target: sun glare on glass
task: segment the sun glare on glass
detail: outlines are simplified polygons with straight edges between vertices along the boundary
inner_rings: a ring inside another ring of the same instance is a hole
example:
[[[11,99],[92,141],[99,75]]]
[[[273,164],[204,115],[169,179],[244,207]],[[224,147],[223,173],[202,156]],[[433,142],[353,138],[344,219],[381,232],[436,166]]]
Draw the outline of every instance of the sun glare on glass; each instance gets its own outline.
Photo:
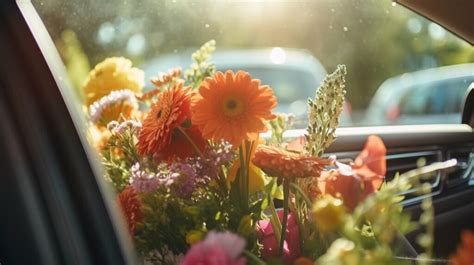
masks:
[[[275,64],[281,64],[285,63],[286,59],[286,53],[283,49],[279,47],[276,47],[272,49],[270,55],[271,62]]]

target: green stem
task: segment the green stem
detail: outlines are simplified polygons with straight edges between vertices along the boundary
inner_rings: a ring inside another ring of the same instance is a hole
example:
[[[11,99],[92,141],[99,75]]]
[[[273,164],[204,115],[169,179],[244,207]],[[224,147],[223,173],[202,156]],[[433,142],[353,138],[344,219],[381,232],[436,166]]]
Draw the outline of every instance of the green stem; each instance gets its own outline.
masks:
[[[239,173],[240,171],[240,190],[242,197],[242,204],[243,208],[247,213],[248,207],[249,196],[248,191],[248,169],[243,148],[245,143],[242,143],[239,148],[240,168]]]
[[[312,203],[312,201],[310,199],[300,187],[296,183],[292,183],[290,184],[294,191],[294,192],[299,194],[309,207],[311,207]]]
[[[186,132],[181,126],[178,126],[177,128],[183,135],[186,139],[192,146],[193,148],[196,152],[201,158],[204,158],[204,156],[203,154],[196,145]]]
[[[244,250],[243,254],[250,260],[253,262],[249,262],[250,264],[265,265],[266,265],[266,263],[258,257],[249,251],[248,250]]]
[[[271,213],[271,220],[270,218],[271,223],[274,233],[276,240],[278,243],[281,238],[281,224],[277,213],[275,207],[273,200],[269,193],[268,197],[269,205],[269,206]]]
[[[286,233],[287,228],[289,203],[289,194],[290,180],[286,179],[284,179],[283,184],[284,193],[283,206],[283,217],[282,224],[281,237],[279,247],[279,255],[282,256],[283,254],[283,250]]]
[[[306,203],[301,200],[301,197],[299,193],[295,193],[295,208],[297,208],[293,211],[296,215],[296,219],[298,227],[299,232],[300,246],[300,250],[303,248],[304,244],[304,234],[303,232],[304,226],[302,222],[304,214],[303,209],[303,204],[305,204]],[[298,184],[292,183],[290,184],[292,185],[296,185]]]
[[[245,177],[246,182],[244,187],[246,196],[248,201],[250,195],[249,188],[249,172],[251,156],[251,151],[253,143],[248,141],[244,141],[245,145],[245,152],[246,150],[245,157],[245,161],[246,179]]]

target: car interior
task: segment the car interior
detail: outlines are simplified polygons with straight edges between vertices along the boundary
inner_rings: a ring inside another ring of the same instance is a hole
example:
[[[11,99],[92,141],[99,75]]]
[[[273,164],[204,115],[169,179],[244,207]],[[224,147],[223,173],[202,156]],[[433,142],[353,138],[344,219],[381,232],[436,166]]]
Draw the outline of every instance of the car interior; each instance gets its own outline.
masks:
[[[45,28],[30,1],[1,1],[0,6],[0,109],[0,175],[3,181],[0,187],[0,264],[136,264],[136,259],[131,242],[118,215],[110,190],[101,177],[101,170],[91,157],[95,155],[81,134],[81,114],[73,101],[65,69]],[[436,173],[427,180],[432,186],[431,194],[435,211],[435,254],[441,258],[446,257],[455,250],[461,230],[474,229],[474,122],[474,88],[472,84],[463,104],[462,123],[446,125],[417,125],[377,127],[341,128],[337,131],[338,139],[326,152],[348,161],[353,160],[362,148],[367,137],[372,134],[377,134],[383,139],[387,147],[387,179],[417,167],[420,157],[428,164],[454,158],[458,161],[455,169]],[[474,31],[471,18],[459,14],[472,13],[474,2],[455,0],[469,6],[465,7],[440,0],[436,1],[430,0],[421,1],[400,0],[399,3],[415,9],[418,3],[430,2],[423,15],[439,21],[472,43],[474,39]],[[415,190],[410,190],[402,203],[415,220],[419,218],[422,196]],[[408,239],[417,250],[415,236],[420,231],[414,231]],[[303,132],[295,130],[294,136]]]

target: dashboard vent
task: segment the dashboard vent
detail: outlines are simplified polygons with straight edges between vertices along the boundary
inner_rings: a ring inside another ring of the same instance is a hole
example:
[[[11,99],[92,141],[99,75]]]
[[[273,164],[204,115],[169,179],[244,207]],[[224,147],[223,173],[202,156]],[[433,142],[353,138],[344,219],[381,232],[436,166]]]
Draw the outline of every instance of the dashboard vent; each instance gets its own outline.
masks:
[[[456,169],[450,173],[447,174],[446,179],[446,184],[448,188],[451,188],[462,184],[469,181],[473,172],[474,164],[474,151],[470,148],[466,148],[462,149],[451,150],[447,152],[448,159],[455,158],[458,162]]]
[[[442,155],[441,151],[423,151],[419,152],[405,153],[387,155],[387,169],[386,180],[388,181],[392,179],[397,173],[402,174],[406,172],[417,168],[417,163],[420,158],[425,158],[427,166],[428,165],[436,162],[440,162],[442,159]],[[430,184],[432,188],[432,194],[426,196],[436,195],[440,192],[441,172],[436,172],[430,177],[423,181]],[[415,188],[401,194],[405,196],[404,204],[406,205],[415,203],[421,201],[425,196],[420,196],[417,189]]]

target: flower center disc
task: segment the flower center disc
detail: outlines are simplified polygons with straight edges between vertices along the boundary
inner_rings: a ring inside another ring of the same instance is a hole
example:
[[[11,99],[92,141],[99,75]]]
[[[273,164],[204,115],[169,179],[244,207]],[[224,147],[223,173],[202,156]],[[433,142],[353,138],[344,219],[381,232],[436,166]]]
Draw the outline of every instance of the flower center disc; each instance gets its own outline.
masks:
[[[231,117],[237,116],[243,112],[243,106],[242,101],[239,100],[234,97],[231,97],[229,98],[223,102],[223,111],[226,116]]]
[[[168,107],[164,106],[165,107],[161,107],[156,114],[156,120],[157,124],[163,125],[167,125],[164,123],[166,123],[169,115],[171,111],[172,110]]]

